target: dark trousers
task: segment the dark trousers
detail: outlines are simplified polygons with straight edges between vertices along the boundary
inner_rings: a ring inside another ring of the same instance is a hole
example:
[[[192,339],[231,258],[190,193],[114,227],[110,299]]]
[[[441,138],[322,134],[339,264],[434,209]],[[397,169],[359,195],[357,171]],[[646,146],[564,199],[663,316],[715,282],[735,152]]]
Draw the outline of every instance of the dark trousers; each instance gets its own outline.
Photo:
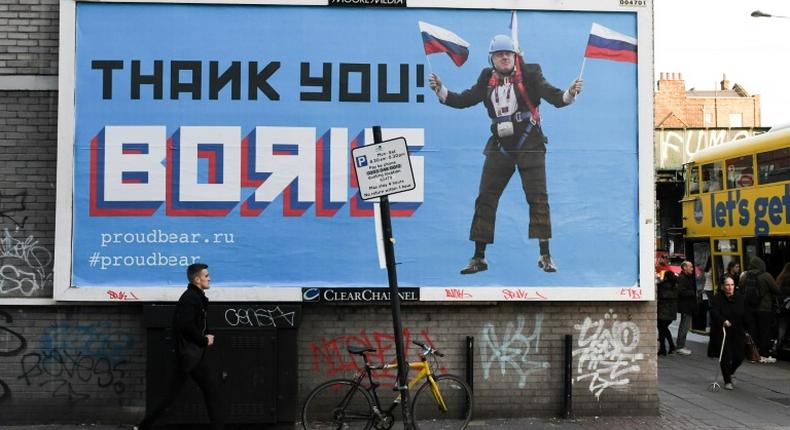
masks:
[[[188,378],[192,378],[201,390],[203,394],[209,418],[211,422],[211,429],[216,430],[224,429],[225,415],[218,370],[210,368],[204,355],[195,369],[188,372],[183,371],[179,366],[172,379],[167,390],[161,398],[138,425],[141,430],[150,429],[154,422],[170,407],[182,390]]]
[[[708,324],[709,300],[701,300],[698,304],[696,313],[693,314],[692,321],[692,329],[696,330],[705,331],[707,330]]]
[[[676,349],[673,340],[671,332],[669,329],[669,327],[672,321],[657,319],[657,325],[659,340],[659,352],[662,353],[668,352],[665,348],[665,340],[668,344],[669,350],[670,353]]]
[[[766,357],[770,355],[771,346],[770,342],[771,336],[771,331],[774,314],[773,312],[757,311],[754,315],[756,326],[757,335],[754,339],[757,344],[761,356]]]
[[[777,325],[778,329],[777,340],[774,350],[777,356],[782,349],[786,335],[787,335],[788,326],[790,326],[790,314],[784,313],[778,315],[778,321]]]
[[[493,243],[498,202],[511,177],[517,168],[529,208],[529,238],[549,239],[551,235],[550,214],[546,186],[545,159],[545,147],[542,136],[533,135],[524,142],[523,148],[507,151],[494,142],[489,141],[485,153],[486,157],[481,176],[478,196],[475,203],[475,211],[470,231],[470,240],[477,242]]]
[[[733,333],[728,332],[721,359],[720,366],[723,378],[725,383],[732,383],[732,376],[744,360],[745,350],[745,343],[742,336],[737,335]]]

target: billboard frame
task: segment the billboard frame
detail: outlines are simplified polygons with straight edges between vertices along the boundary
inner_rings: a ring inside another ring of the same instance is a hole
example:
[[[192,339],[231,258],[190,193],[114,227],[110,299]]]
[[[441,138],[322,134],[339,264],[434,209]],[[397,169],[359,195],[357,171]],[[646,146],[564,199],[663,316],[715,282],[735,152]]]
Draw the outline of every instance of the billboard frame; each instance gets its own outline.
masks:
[[[653,73],[653,0],[570,0],[566,1],[536,0],[525,3],[517,1],[469,0],[461,4],[446,0],[410,0],[407,8],[489,9],[506,10],[604,12],[632,13],[636,14],[638,50],[637,77],[638,115],[638,251],[638,283],[632,286],[590,287],[546,287],[512,288],[486,287],[473,287],[462,289],[475,294],[448,294],[447,287],[420,287],[422,301],[649,301],[655,298],[653,257],[655,236],[654,217]],[[78,3],[126,3],[220,5],[255,5],[328,6],[326,1],[243,1],[222,2],[202,0],[172,0],[168,1],[124,0],[87,1],[60,0],[60,22],[58,127],[56,216],[53,297],[55,301],[87,301],[91,302],[134,301],[175,301],[181,293],[181,288],[168,287],[130,288],[113,286],[77,288],[72,286],[72,244],[73,236],[75,99],[76,81],[75,63],[76,49],[76,11]],[[223,287],[211,292],[211,299],[221,301],[302,301],[301,287],[291,286],[277,287],[267,286],[246,288]]]

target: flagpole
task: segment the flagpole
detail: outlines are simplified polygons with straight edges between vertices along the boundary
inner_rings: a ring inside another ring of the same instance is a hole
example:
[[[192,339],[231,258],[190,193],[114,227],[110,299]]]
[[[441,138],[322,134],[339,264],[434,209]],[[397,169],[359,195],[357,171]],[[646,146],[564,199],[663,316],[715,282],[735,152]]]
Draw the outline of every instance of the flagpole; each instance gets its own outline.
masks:
[[[429,67],[429,75],[432,74],[433,74],[432,67],[429,57],[430,56],[426,54],[426,57],[427,63]]]
[[[586,62],[587,56],[583,57],[583,60],[581,68],[579,75],[578,80],[582,80],[582,77]]]

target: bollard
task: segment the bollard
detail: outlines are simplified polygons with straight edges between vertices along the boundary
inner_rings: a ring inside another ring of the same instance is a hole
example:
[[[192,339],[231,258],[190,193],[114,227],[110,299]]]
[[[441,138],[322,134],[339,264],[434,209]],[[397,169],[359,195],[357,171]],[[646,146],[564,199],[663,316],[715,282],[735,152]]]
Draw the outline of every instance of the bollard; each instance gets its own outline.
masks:
[[[564,410],[563,414],[564,418],[570,418],[572,414],[572,335],[565,335],[564,351],[565,367],[565,373],[564,377],[565,381],[564,395]]]

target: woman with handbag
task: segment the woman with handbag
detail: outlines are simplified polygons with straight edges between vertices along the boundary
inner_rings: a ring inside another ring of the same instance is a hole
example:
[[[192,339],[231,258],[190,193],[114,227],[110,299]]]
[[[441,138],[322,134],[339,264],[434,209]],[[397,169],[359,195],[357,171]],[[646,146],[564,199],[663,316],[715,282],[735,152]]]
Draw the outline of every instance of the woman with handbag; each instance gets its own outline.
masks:
[[[776,282],[780,290],[777,302],[778,332],[777,341],[770,356],[778,357],[779,352],[781,352],[783,343],[785,339],[790,321],[790,309],[787,308],[790,306],[790,261],[784,265],[782,272],[778,276]]]
[[[722,327],[727,332],[721,357],[720,366],[725,384],[724,389],[733,390],[732,376],[743,361],[745,354],[745,335],[743,323],[745,312],[744,296],[735,294],[735,283],[732,278],[726,277],[722,285],[722,293],[715,295],[712,300],[711,307],[712,330],[722,331]]]

